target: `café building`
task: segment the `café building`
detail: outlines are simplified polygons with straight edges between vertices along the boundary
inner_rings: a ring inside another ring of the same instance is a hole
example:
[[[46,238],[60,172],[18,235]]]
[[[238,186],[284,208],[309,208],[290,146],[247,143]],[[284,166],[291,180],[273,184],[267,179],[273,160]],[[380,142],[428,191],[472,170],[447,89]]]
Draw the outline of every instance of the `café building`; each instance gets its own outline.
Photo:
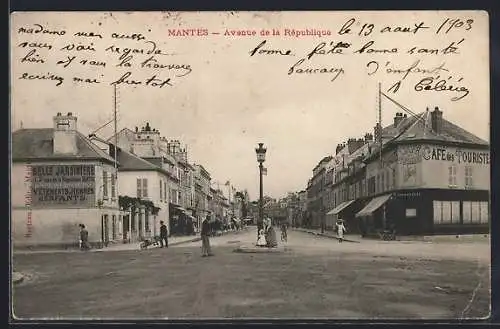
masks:
[[[408,117],[399,112],[394,119],[394,123],[385,128],[375,127],[375,141],[382,139],[382,151],[375,143],[364,160],[366,171],[366,192],[362,198],[364,206],[355,214],[364,233],[369,234],[388,228],[394,228],[399,235],[465,234],[489,232],[490,214],[490,151],[489,143],[468,132],[444,118],[441,110],[437,107],[432,111],[426,111],[417,115]]]
[[[77,131],[77,118],[70,113],[64,115],[58,113],[53,119],[53,128],[31,129],[21,129],[12,133],[11,205],[11,236],[14,247],[38,247],[42,246],[71,247],[79,244],[79,223],[84,224],[89,232],[89,241],[91,245],[99,247],[118,237],[117,233],[120,229],[118,200],[114,159],[94,144],[85,136]]]

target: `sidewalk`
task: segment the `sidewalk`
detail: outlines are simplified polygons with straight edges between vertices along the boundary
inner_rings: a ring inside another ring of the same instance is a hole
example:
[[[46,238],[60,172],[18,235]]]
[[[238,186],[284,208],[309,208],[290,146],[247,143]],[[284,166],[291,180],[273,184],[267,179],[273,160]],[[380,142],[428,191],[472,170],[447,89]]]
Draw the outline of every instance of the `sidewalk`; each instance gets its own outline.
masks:
[[[321,229],[311,229],[297,228],[293,228],[292,230],[311,234],[319,236],[321,236],[338,240],[336,233],[332,232],[326,231],[323,233],[321,233]],[[357,235],[344,235],[344,237],[343,241],[347,242],[360,243],[359,238]]]
[[[102,252],[119,251],[136,250],[140,250],[140,242],[135,242],[133,243],[116,243],[104,248],[100,249],[91,249],[90,252]],[[169,237],[168,240],[169,247],[181,244],[199,241],[202,239],[198,234],[197,235],[185,236],[179,236]],[[159,246],[149,246],[147,249],[159,248]]]
[[[490,234],[472,234],[468,235],[435,235],[431,236],[427,235],[423,236],[397,236],[395,241],[405,243],[417,242],[436,243],[444,243],[448,242],[453,243],[478,243],[476,242],[485,243],[490,243]],[[320,229],[315,229],[293,228],[293,230],[301,232],[308,233],[321,236],[338,239],[335,233],[330,231],[326,231],[322,234]],[[361,238],[357,235],[344,235],[344,241],[360,243]],[[378,238],[374,237],[366,237],[365,240],[382,241]]]
[[[115,243],[111,244],[104,248],[97,248],[91,249],[87,252],[104,252],[119,251],[140,250],[140,242],[134,242],[132,243]],[[14,254],[32,254],[55,253],[69,253],[82,252],[78,249],[57,249],[35,250],[28,250],[24,249],[16,250],[15,249],[11,252]],[[169,247],[187,243],[196,242],[202,240],[199,234],[195,235],[189,236],[176,236],[168,238]],[[225,232],[218,236],[230,234],[236,234],[244,232],[249,228],[243,228],[242,230],[236,231],[231,231]],[[148,249],[159,248],[159,246],[149,246]]]
[[[463,243],[478,243],[476,242],[485,243],[490,243],[490,234],[475,234],[459,235],[452,234],[448,235],[438,235],[428,236],[430,235],[422,236],[403,236],[397,237],[397,240],[403,242],[423,242],[438,243],[445,242],[458,243],[456,242]]]

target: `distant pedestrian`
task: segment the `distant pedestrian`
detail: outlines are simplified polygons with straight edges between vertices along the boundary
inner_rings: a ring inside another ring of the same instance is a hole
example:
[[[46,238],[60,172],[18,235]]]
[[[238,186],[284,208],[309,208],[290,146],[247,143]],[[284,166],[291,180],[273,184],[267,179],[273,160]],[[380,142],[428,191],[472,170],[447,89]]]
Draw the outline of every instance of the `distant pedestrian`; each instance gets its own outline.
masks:
[[[84,224],[79,224],[80,228],[80,249],[83,250],[87,250],[89,249],[88,236],[89,235],[87,230],[86,229]]]
[[[165,247],[168,248],[168,231],[166,226],[164,223],[164,221],[160,221],[160,247],[163,248],[165,242]]]
[[[339,243],[342,243],[344,238],[344,234],[347,230],[342,219],[338,219],[340,220],[337,220],[336,225],[337,236]]]
[[[212,256],[209,239],[211,228],[209,215],[203,221],[201,227],[202,251],[202,257]]]
[[[287,242],[287,225],[284,221],[282,224],[281,222],[281,240],[283,243],[283,241]]]
[[[265,236],[264,231],[265,230],[261,229],[259,231],[257,243],[257,246],[261,247],[265,247],[267,244]]]

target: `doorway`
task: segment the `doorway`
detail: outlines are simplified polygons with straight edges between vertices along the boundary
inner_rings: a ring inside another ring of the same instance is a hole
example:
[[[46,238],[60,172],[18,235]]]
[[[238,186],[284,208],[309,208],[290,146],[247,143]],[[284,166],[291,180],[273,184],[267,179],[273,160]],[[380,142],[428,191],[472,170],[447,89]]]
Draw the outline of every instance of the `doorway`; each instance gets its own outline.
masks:
[[[113,241],[116,240],[117,236],[117,226],[116,215],[112,215],[112,239]]]
[[[107,214],[102,216],[102,241],[104,246],[107,247],[109,243],[109,217]]]
[[[123,218],[123,239],[126,240],[129,238],[129,226],[130,216],[128,215],[124,215]]]

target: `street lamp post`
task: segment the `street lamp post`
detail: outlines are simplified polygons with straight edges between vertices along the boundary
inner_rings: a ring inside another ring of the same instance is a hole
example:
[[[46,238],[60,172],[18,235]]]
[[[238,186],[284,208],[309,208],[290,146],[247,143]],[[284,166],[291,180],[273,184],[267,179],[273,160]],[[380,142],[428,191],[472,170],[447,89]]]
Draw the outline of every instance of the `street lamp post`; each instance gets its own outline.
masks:
[[[258,226],[257,235],[257,240],[258,238],[258,232],[262,229],[263,223],[263,163],[265,162],[265,158],[267,149],[263,147],[263,143],[258,143],[258,148],[255,149],[257,157],[257,160],[259,164],[260,189],[259,200],[259,218],[257,228]]]

